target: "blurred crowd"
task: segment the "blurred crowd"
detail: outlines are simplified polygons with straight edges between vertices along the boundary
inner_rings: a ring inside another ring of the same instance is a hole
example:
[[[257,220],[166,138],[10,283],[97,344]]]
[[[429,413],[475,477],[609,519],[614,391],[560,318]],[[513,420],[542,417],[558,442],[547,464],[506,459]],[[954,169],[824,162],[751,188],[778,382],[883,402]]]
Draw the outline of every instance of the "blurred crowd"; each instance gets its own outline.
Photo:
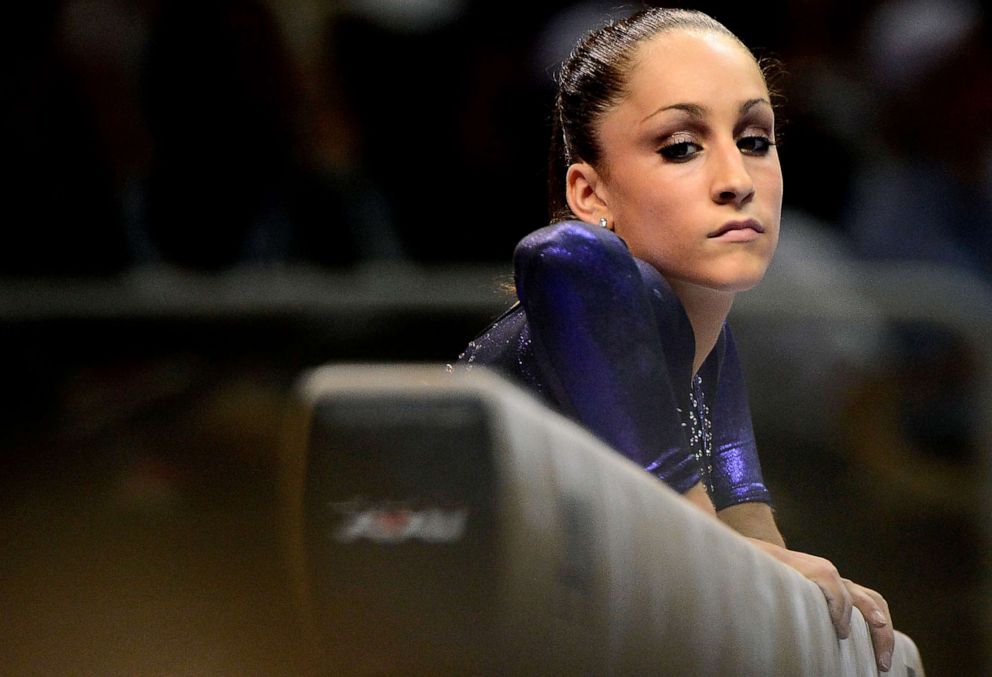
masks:
[[[425,263],[507,261],[517,238],[546,222],[545,173],[554,67],[579,34],[618,6],[612,2],[547,0],[515,8],[472,0],[50,0],[12,4],[2,25],[7,56],[2,131],[8,164],[0,191],[8,235],[0,253],[0,275],[106,276],[150,264],[213,272],[240,265],[308,264],[339,267],[375,259],[404,259]],[[992,271],[992,91],[988,4],[970,0],[873,0],[859,4],[779,0],[755,9],[730,2],[692,3],[723,21],[760,54],[785,64],[775,83],[783,96],[780,152],[785,170],[787,207],[834,233],[854,255],[923,259],[967,268],[987,277]]]
[[[546,173],[555,67],[578,37],[605,16],[623,13],[618,0],[544,0],[522,4],[453,0],[23,0],[4,11],[2,142],[0,280],[104,280],[145,268],[211,273],[246,267],[308,266],[339,270],[378,260],[434,264],[509,263],[517,240],[547,222]],[[988,417],[979,387],[984,373],[969,333],[941,318],[906,326],[874,308],[842,263],[867,259],[907,259],[951,267],[992,283],[992,0],[778,0],[759,4],[712,0],[688,4],[723,21],[762,57],[773,60],[786,207],[779,253],[761,289],[790,305],[781,317],[760,310],[735,318],[748,373],[763,459],[790,543],[830,557],[889,595],[900,626],[918,639],[931,674],[982,673],[988,623],[972,600],[987,587],[985,493],[975,432]],[[292,624],[275,557],[276,537],[257,525],[276,523],[265,454],[274,458],[284,393],[302,366],[329,360],[450,360],[487,318],[394,313],[368,321],[330,315],[324,322],[179,318],[84,323],[7,319],[5,460],[29,469],[8,473],[0,522],[17,544],[0,573],[17,593],[1,628],[16,628],[6,651],[38,673],[39,657],[68,661],[121,639],[91,641],[90,632],[119,627],[156,645],[134,656],[186,656],[187,630],[203,637],[192,654],[214,656],[218,624],[242,654],[284,656]],[[85,637],[85,651],[51,651],[49,638]],[[138,505],[165,522],[124,523]],[[69,607],[36,603],[68,590]],[[256,586],[253,556],[274,583]],[[92,500],[104,481],[117,502]],[[54,617],[76,629],[52,636]],[[992,309],[973,308],[980,329]]]

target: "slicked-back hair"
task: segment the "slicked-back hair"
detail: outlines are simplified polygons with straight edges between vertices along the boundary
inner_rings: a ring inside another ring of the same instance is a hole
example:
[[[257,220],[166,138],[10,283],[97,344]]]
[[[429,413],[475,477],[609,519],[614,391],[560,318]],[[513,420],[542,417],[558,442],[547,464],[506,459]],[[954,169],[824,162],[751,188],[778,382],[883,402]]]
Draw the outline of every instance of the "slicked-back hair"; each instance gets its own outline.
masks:
[[[558,85],[552,120],[552,136],[549,155],[549,211],[552,222],[574,217],[565,200],[565,176],[568,166],[575,162],[586,162],[595,167],[599,166],[601,155],[597,129],[602,116],[620,103],[624,96],[637,49],[643,43],[662,33],[678,30],[716,33],[728,37],[750,52],[732,32],[716,20],[697,10],[650,8],[635,13],[625,18],[611,21],[585,35],[561,65],[557,78]]]

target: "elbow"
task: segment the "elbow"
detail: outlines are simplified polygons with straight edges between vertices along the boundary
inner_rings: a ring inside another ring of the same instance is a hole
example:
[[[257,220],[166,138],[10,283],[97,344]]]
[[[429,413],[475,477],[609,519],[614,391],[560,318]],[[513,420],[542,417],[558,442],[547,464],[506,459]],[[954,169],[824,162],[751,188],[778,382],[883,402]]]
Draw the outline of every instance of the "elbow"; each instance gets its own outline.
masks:
[[[526,287],[530,279],[550,269],[562,274],[585,276],[594,276],[605,270],[611,270],[633,265],[633,259],[626,246],[620,238],[610,231],[578,221],[564,221],[537,230],[523,238],[516,247],[514,254],[514,265],[516,281],[519,289]]]

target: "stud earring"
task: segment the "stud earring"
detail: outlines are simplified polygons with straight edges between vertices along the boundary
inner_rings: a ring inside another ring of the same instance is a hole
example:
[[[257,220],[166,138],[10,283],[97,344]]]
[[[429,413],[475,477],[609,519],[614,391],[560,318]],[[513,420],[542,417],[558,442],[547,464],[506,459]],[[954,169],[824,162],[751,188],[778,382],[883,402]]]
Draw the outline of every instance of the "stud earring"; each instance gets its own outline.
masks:
[[[599,226],[603,228],[607,228],[608,226],[608,221],[606,217],[601,217],[599,220]]]

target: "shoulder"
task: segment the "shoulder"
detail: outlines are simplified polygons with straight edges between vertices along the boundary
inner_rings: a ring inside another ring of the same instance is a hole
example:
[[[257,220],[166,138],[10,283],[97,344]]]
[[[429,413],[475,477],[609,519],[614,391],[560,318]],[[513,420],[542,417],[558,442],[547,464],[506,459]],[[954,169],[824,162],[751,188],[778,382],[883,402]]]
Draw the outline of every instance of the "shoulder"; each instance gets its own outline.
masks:
[[[457,364],[459,368],[470,369],[479,366],[491,369],[512,381],[526,388],[554,406],[548,398],[547,388],[537,363],[532,342],[530,326],[523,308],[520,304],[515,304],[468,344],[458,359]]]
[[[524,237],[518,244],[514,253],[515,268],[518,274],[533,266],[551,265],[585,271],[598,268],[604,264],[610,265],[633,266],[633,257],[623,240],[607,229],[576,221],[565,221],[541,228]]]
[[[458,359],[458,363],[469,367],[476,365],[511,367],[519,363],[520,353],[527,348],[529,341],[529,333],[526,316],[518,302],[507,310],[474,339],[470,341]]]

